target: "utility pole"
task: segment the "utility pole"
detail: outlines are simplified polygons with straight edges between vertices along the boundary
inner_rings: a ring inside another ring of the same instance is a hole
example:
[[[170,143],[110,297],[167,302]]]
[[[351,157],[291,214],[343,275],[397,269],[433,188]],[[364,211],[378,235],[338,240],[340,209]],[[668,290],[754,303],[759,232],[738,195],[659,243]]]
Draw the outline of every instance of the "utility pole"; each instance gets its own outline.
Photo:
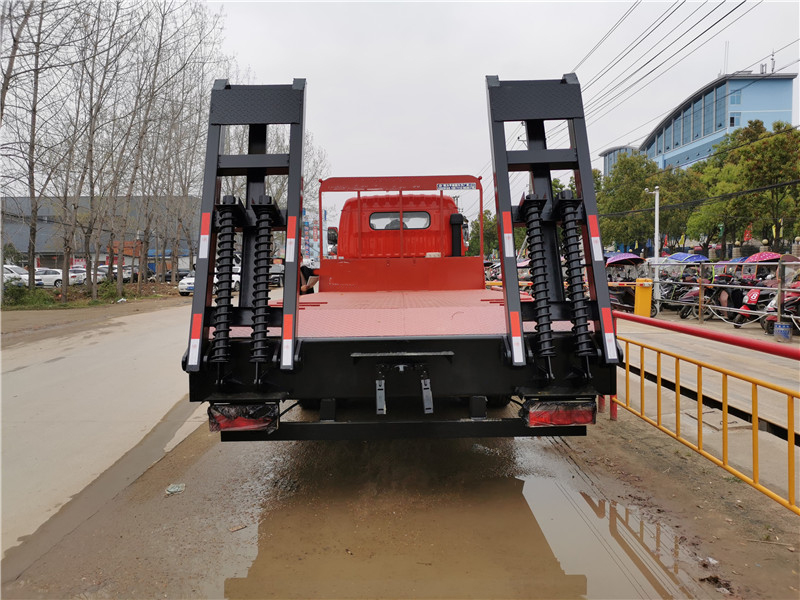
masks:
[[[659,186],[655,186],[653,193],[646,187],[644,193],[653,194],[655,202],[654,247],[654,262],[655,266],[654,281],[654,299],[660,299],[660,289],[658,284],[659,280],[659,267],[661,250],[660,233],[660,190]]]

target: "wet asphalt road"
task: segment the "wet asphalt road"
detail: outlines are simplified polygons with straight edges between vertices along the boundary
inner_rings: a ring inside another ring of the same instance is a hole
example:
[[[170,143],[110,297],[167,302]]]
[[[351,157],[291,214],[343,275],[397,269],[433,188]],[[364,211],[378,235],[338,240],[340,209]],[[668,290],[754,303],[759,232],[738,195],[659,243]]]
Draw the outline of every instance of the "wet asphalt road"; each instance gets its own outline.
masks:
[[[640,516],[638,510],[609,500],[620,495],[586,465],[577,466],[569,438],[537,438],[502,440],[402,440],[378,442],[315,442],[223,443],[202,424],[171,452],[163,452],[194,408],[175,394],[172,409],[139,444],[71,498],[44,525],[7,552],[3,562],[3,598],[217,598],[487,598],[611,598],[708,597],[710,589],[698,586],[684,568],[696,563],[673,530]],[[138,336],[145,345],[150,335],[164,337],[164,326]],[[186,485],[181,494],[167,495],[166,488],[174,483]],[[100,361],[105,345],[89,344],[98,354],[84,359]],[[178,324],[179,345],[183,345],[185,322]],[[4,526],[13,517],[4,503]],[[130,338],[130,331],[120,326],[119,335]],[[44,365],[51,359],[32,353]]]
[[[666,528],[639,519],[636,511],[607,501],[593,474],[576,469],[567,439],[468,440],[403,440],[379,442],[291,442],[222,444],[202,426],[174,450],[76,527],[24,570],[18,579],[3,584],[3,597],[176,598],[399,598],[611,598],[706,597],[681,567],[689,561],[675,535]],[[4,579],[24,562],[23,547],[10,550],[3,565]],[[98,479],[70,504],[90,501],[104,483]],[[169,496],[164,490],[173,483],[186,484],[183,493]],[[49,535],[42,529],[26,541],[27,545]]]

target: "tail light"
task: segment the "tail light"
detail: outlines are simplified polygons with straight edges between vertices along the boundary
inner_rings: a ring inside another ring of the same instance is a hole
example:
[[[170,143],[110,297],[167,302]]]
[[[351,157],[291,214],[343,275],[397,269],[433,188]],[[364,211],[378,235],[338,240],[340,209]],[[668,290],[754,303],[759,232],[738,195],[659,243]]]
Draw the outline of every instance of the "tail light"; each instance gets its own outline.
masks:
[[[521,411],[521,415],[529,427],[565,425],[583,425],[596,423],[596,404],[594,400],[556,400],[534,401],[525,401],[525,403]]]
[[[279,418],[279,406],[275,403],[269,404],[247,405],[211,405],[208,410],[210,431],[266,431],[271,433],[278,428]]]

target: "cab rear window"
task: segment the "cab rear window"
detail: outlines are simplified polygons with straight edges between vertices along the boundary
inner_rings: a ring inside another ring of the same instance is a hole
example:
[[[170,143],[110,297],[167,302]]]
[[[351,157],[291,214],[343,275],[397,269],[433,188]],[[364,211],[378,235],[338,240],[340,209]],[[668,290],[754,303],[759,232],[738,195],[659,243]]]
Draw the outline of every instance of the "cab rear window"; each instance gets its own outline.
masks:
[[[372,230],[400,230],[400,212],[377,212],[371,214],[369,222]],[[427,229],[430,225],[431,220],[429,212],[419,211],[403,211],[403,229]]]

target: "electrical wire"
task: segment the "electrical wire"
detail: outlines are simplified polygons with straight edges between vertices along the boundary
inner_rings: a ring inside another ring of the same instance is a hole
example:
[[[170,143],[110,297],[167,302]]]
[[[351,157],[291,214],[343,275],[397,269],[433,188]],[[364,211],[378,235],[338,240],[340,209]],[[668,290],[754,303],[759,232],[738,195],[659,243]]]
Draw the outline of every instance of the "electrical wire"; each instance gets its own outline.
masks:
[[[604,42],[625,20],[641,3],[642,0],[637,0],[606,33],[578,64],[570,71],[574,73]]]
[[[796,179],[790,181],[778,183],[751,189],[739,191],[701,199],[697,199],[675,204],[667,205],[660,205],[658,210],[664,210],[693,207],[708,203],[709,204],[730,199],[741,196],[748,195],[779,188],[800,184],[800,179]],[[655,207],[649,207],[647,208],[634,209],[627,211],[623,211],[599,214],[598,216],[606,218],[627,216],[633,214],[655,212]]]
[[[617,142],[628,137],[631,134],[654,121],[662,120],[667,115],[676,111],[673,107],[669,110],[664,112],[629,131],[606,143],[601,145],[601,147],[611,147]],[[799,42],[800,38],[798,38],[767,55],[740,69],[740,71],[745,71],[751,68],[774,55]],[[745,89],[754,83],[754,82],[744,86],[739,89]],[[642,145],[632,141],[629,145]],[[790,65],[787,65],[777,70],[779,72]],[[761,79],[769,77],[769,73],[761,77]],[[725,97],[727,98],[732,92],[729,92]]]

